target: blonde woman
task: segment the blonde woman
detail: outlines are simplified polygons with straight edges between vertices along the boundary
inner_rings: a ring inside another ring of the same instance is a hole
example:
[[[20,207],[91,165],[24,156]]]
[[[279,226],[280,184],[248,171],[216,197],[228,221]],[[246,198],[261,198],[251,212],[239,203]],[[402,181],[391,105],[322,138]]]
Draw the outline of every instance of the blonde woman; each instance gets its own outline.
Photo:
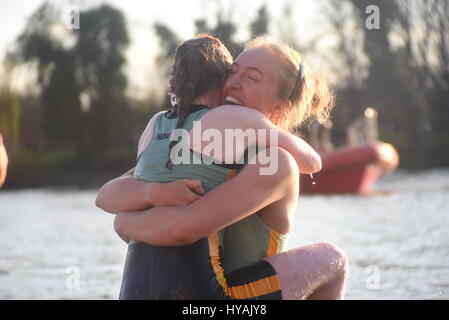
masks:
[[[134,240],[129,246],[121,297],[125,299],[168,299],[173,298],[208,299],[275,299],[320,298],[337,299],[343,296],[347,264],[345,255],[332,244],[318,244],[280,253],[291,230],[293,213],[297,203],[299,175],[299,168],[310,153],[304,153],[303,142],[292,144],[284,142],[294,138],[279,128],[290,129],[312,114],[325,119],[331,105],[331,95],[319,78],[305,74],[299,55],[285,46],[256,40],[236,59],[224,87],[222,102],[243,106],[222,106],[211,110],[201,109],[188,120],[187,130],[193,130],[193,119],[201,120],[201,130],[216,129],[224,135],[224,129],[272,129],[280,132],[279,145],[289,151],[268,145],[267,151],[277,154],[277,171],[272,175],[259,175],[263,166],[258,160],[236,169],[226,169],[223,180],[237,173],[233,178],[212,188],[203,177],[209,174],[205,168],[172,166],[187,178],[200,180],[208,190],[204,197],[193,199],[187,207],[157,207],[143,211],[119,213],[116,218],[116,230],[122,237]],[[170,173],[161,170],[146,174],[144,168],[150,168],[154,159],[157,138],[166,122],[162,113],[147,129],[142,138],[141,155],[134,173],[148,182]],[[109,185],[100,197],[102,206],[112,208],[116,195],[141,194],[138,184],[128,180],[128,185],[121,184],[119,188]],[[213,101],[216,93],[210,92],[198,97],[204,101]],[[184,185],[201,192],[201,187],[188,180]],[[219,160],[216,155],[204,155]],[[135,202],[127,203],[128,210]],[[225,239],[237,239],[234,243]],[[248,250],[238,250],[243,246]]]

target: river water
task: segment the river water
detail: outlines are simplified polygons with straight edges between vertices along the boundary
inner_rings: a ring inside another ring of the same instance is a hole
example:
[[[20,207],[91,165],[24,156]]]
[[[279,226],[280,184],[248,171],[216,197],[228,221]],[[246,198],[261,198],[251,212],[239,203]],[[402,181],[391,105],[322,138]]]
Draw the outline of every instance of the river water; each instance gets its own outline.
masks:
[[[418,173],[396,172],[380,180],[368,195],[301,196],[298,205],[294,230],[289,243],[290,248],[306,244],[325,241],[334,243],[347,253],[350,263],[350,270],[347,288],[346,299],[449,299],[449,170],[431,170]],[[113,232],[113,216],[102,212],[94,206],[96,190],[80,190],[75,188],[55,189],[32,189],[16,191],[0,190],[0,299],[117,299],[119,291],[126,250],[126,245]]]

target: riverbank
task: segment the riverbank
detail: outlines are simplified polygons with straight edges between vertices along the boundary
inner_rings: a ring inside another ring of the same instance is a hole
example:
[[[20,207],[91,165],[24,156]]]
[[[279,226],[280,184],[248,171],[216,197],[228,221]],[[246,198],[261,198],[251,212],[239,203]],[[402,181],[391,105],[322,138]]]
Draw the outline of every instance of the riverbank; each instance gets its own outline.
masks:
[[[88,165],[82,162],[73,149],[61,149],[49,151],[22,151],[11,157],[5,183],[3,189],[13,190],[25,188],[57,187],[74,186],[85,189],[90,188],[94,189],[99,187],[112,178],[120,175],[127,171],[134,166],[135,161],[131,158],[113,162],[107,162],[103,165],[93,164]]]

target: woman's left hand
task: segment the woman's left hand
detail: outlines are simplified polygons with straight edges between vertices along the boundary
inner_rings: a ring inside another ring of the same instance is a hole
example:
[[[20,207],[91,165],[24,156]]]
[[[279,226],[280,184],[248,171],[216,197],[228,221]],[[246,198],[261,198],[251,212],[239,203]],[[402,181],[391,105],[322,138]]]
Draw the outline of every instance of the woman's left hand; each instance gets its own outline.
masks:
[[[114,228],[119,237],[124,241],[124,242],[129,243],[129,238],[128,238],[122,234],[122,229],[121,227],[123,218],[127,218],[124,215],[128,213],[117,213],[114,219]]]

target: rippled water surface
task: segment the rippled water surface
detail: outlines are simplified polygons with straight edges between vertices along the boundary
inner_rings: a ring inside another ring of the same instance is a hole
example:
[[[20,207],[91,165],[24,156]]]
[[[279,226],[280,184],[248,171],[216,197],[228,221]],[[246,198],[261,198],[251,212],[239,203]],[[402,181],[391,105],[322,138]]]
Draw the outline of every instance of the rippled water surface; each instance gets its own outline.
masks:
[[[350,260],[350,271],[346,299],[449,299],[449,170],[433,170],[419,173],[398,172],[384,178],[375,185],[371,194],[360,196],[301,196],[297,210],[296,223],[289,244],[290,248],[306,244],[325,241],[334,243],[346,252]],[[18,191],[0,191],[0,299],[117,299],[127,246],[113,233],[113,217],[97,209],[94,204],[96,190],[82,191],[75,189],[31,189]]]

